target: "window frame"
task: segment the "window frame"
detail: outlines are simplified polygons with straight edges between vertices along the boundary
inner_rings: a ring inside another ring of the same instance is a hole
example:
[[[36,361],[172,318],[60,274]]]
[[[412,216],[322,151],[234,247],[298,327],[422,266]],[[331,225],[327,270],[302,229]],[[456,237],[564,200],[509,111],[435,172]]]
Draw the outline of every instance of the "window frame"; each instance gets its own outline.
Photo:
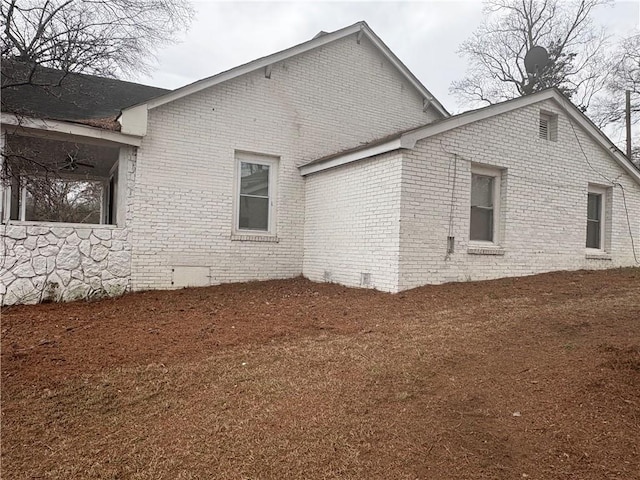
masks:
[[[587,242],[587,229],[585,229],[585,249],[587,253],[597,253],[601,254],[606,252],[606,234],[608,226],[607,211],[607,196],[608,188],[594,185],[589,185],[587,191],[587,196],[585,220],[588,228],[589,217],[588,206],[588,201],[589,195],[598,195],[600,198],[599,220],[600,224],[599,241],[599,247],[597,248],[586,246]]]
[[[269,155],[243,151],[235,151],[235,160],[234,172],[235,179],[234,184],[233,217],[232,234],[247,237],[275,237],[277,222],[276,216],[277,196],[277,181],[278,175],[279,157]],[[240,228],[239,224],[240,218],[241,178],[242,180],[241,169],[242,163],[264,165],[269,167],[268,192],[268,209],[267,230]]]
[[[483,166],[472,165],[470,173],[469,203],[469,211],[468,236],[470,245],[483,247],[492,246],[500,246],[501,242],[499,236],[501,225],[500,226],[501,206],[501,195],[502,169],[494,168]],[[493,224],[491,241],[485,240],[477,240],[471,239],[471,203],[473,183],[473,175],[489,177],[493,177],[493,189],[492,193],[493,213],[492,217]]]

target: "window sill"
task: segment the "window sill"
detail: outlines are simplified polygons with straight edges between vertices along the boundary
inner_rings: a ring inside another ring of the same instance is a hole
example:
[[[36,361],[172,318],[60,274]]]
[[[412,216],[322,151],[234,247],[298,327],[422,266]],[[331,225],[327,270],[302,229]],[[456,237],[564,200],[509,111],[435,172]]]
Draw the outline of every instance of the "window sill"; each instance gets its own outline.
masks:
[[[472,245],[467,248],[467,253],[474,255],[494,255],[501,256],[505,254],[505,249],[499,246],[490,246]]]
[[[608,253],[595,251],[591,252],[587,251],[584,257],[588,260],[603,260],[610,261],[612,260],[612,256]]]
[[[10,220],[8,221],[3,221],[2,224],[20,226],[32,226],[53,228],[57,227],[70,228],[107,229],[114,229],[123,228],[113,224],[100,224],[78,223],[51,222],[41,221],[30,221]]]
[[[267,235],[245,234],[232,234],[230,238],[232,242],[233,241],[259,242],[279,243],[279,239],[277,236]]]

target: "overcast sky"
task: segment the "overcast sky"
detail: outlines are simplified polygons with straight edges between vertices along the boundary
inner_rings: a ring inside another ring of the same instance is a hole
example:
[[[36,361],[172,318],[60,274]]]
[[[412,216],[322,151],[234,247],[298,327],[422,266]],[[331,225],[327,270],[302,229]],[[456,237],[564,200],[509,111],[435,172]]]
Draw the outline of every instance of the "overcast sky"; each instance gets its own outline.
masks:
[[[462,77],[466,68],[465,60],[457,55],[456,50],[477,26],[481,19],[482,3],[478,0],[453,1],[449,0],[406,2],[317,2],[310,1],[288,2],[225,2],[205,0],[192,1],[197,12],[191,28],[178,43],[159,52],[157,68],[151,75],[135,79],[142,83],[173,89],[308,40],[320,31],[334,31],[363,19],[432,93],[453,113],[465,110],[448,91],[451,81]],[[640,1],[616,1],[613,7],[599,7],[597,21],[606,25],[611,33],[625,34],[640,25]]]

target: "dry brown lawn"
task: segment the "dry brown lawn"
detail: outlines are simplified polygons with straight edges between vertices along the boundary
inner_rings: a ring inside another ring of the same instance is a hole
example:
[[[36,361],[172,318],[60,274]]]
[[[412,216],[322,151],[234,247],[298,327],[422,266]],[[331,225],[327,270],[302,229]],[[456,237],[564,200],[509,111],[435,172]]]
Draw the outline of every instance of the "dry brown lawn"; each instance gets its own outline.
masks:
[[[531,277],[425,287],[396,295],[309,282],[303,278],[166,292],[142,292],[110,300],[9,308],[2,313],[2,479],[475,479],[640,479],[640,269],[624,269],[599,272],[554,273]]]

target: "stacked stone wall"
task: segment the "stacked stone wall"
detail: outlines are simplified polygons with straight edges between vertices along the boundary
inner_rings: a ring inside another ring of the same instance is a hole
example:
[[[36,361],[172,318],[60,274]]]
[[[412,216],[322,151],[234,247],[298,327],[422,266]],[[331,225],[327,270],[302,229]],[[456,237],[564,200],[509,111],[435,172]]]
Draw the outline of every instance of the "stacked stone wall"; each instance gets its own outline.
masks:
[[[127,229],[103,226],[63,226],[43,224],[35,225],[10,225],[2,226],[1,242],[2,256],[0,267],[0,293],[3,305],[49,301],[65,301],[123,294],[129,287],[131,253]]]

